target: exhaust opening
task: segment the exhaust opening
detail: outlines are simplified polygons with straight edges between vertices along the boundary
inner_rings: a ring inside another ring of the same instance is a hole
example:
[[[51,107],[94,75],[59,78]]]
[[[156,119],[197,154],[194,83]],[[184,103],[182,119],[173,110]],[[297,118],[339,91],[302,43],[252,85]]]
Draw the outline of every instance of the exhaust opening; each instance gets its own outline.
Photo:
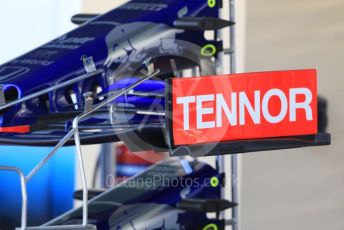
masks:
[[[2,104],[6,104],[16,100],[19,99],[20,95],[19,89],[15,86],[11,85],[3,86],[3,91],[1,96],[2,96],[1,100]],[[12,108],[8,108],[0,111],[0,115],[4,114],[5,113]]]
[[[4,92],[5,102],[8,103],[16,100],[19,99],[19,93],[18,89],[14,86],[10,86],[6,88],[5,88]]]

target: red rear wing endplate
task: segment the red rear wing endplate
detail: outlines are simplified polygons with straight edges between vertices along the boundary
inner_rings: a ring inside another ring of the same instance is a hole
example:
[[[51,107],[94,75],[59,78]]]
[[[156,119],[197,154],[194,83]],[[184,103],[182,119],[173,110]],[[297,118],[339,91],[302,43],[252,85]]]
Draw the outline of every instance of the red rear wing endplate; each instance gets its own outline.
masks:
[[[166,129],[168,144],[173,155],[206,155],[229,154],[258,151],[293,148],[311,146],[330,145],[330,134],[318,134],[317,82],[315,70],[292,70],[290,71],[278,71],[268,72],[186,78],[175,78],[166,80]]]

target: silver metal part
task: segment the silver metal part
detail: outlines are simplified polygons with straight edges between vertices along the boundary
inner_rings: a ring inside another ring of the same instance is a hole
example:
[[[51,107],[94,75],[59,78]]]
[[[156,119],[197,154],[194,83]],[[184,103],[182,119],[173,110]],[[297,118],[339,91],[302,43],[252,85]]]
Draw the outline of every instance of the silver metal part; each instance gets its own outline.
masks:
[[[16,100],[8,103],[4,105],[0,106],[0,111],[5,109],[16,105],[23,102],[33,99],[45,94],[56,90],[70,85],[76,83],[80,81],[97,75],[103,72],[104,71],[100,69],[93,72],[73,78],[73,79],[66,81],[50,87],[31,94]]]
[[[77,154],[80,166],[80,170],[83,188],[83,226],[87,226],[88,210],[87,202],[88,200],[88,191],[85,173],[83,163],[81,146],[79,130],[79,124],[82,119],[86,117],[92,113],[109,104],[114,100],[119,97],[125,94],[131,90],[145,81],[155,76],[160,72],[159,70],[155,70],[152,74],[145,77],[139,80],[135,83],[123,90],[107,98],[107,99],[96,105],[90,110],[86,111],[75,118],[74,117],[73,124],[73,130],[75,130],[74,138],[76,147]]]
[[[224,54],[233,54],[234,52],[234,50],[230,48],[226,49],[223,50]]]
[[[177,68],[176,63],[174,59],[170,59],[171,66],[175,77],[179,78],[180,76],[179,72]]]
[[[136,96],[149,97],[158,97],[162,98],[166,95],[162,94],[153,92],[143,92],[131,90],[125,94],[128,95]],[[110,96],[116,93],[114,92],[112,93],[108,93],[109,96],[110,94]]]
[[[129,95],[137,96],[148,97],[160,97],[162,98],[166,96],[163,94],[152,92],[143,92],[131,90],[131,91],[126,94]]]
[[[96,66],[95,64],[92,56],[88,57],[85,55],[84,54],[81,58],[82,61],[84,65],[84,67],[87,73],[90,73],[96,71]]]
[[[84,94],[85,102],[84,111],[86,112],[92,109],[94,101],[93,94],[92,92],[89,92]]]
[[[4,89],[3,85],[0,85],[0,106],[2,106],[6,104],[5,94],[4,93]]]
[[[238,157],[235,153],[231,157],[231,177],[232,175],[231,181],[232,189],[231,194],[232,192],[232,202],[238,203],[239,202],[239,198],[238,177]],[[232,74],[236,73],[236,33],[235,35],[236,30],[236,26],[235,25],[230,27],[230,50],[233,52],[230,52],[230,73]],[[239,230],[239,207],[237,206],[232,209],[233,230]],[[230,13],[229,18],[230,21],[235,21],[235,0],[230,0],[230,4],[229,9]]]
[[[27,190],[25,177],[22,171],[19,169],[15,167],[4,166],[0,166],[0,171],[9,171],[14,172],[19,175],[20,181],[21,193],[22,199],[21,218],[21,225],[20,230],[24,230],[27,229]]]
[[[20,170],[14,167],[0,166],[0,170],[12,171],[17,173],[20,177],[21,182],[22,204],[22,221],[20,229],[22,230],[31,229],[69,229],[67,230],[76,229],[96,229],[96,227],[88,224],[88,208],[87,204],[88,200],[88,190],[82,153],[79,129],[79,121],[88,116],[92,113],[111,103],[115,99],[125,94],[145,81],[157,75],[161,71],[152,69],[154,66],[147,62],[148,75],[125,89],[115,94],[111,95],[105,100],[94,106],[93,105],[93,100],[85,100],[85,111],[73,120],[73,126],[72,130],[68,132],[47,156],[43,159],[30,171],[26,177]],[[82,225],[49,226],[31,227],[27,228],[27,197],[26,184],[55,154],[68,140],[74,136],[77,157],[78,159],[79,167],[79,171],[81,175],[83,194],[83,199],[82,203],[83,209]],[[95,71],[81,76],[37,92],[2,106],[0,106],[0,111],[17,104],[34,98],[44,94],[69,85],[96,75],[102,72],[102,70],[97,70]],[[89,99],[90,95],[84,95]]]
[[[101,167],[100,170],[100,179],[101,177],[100,183],[100,187],[103,188],[109,188],[110,186],[107,182],[107,180],[108,176],[112,176],[115,175],[115,167],[114,144],[112,143],[106,143],[101,145],[100,158],[100,165],[104,167]]]
[[[72,130],[66,135],[65,135],[63,139],[55,146],[51,152],[34,167],[28,174],[25,178],[26,182],[27,182],[43,167],[53,156],[74,134],[75,132],[76,131]]]
[[[112,104],[111,106],[110,104],[109,111],[110,123],[113,124],[115,124],[117,118],[116,116],[117,106],[116,104]]]
[[[231,169],[230,173],[231,177],[229,181],[231,182],[231,201],[237,203],[239,198],[238,189],[238,157],[235,153],[231,157]],[[223,50],[223,55],[229,55],[230,59],[230,73],[232,74],[236,73],[236,40],[235,42],[236,34],[235,25],[229,27],[230,29],[229,33],[230,39],[230,47]],[[232,209],[232,218],[230,221],[230,225],[232,225],[232,230],[239,230],[239,214],[238,205]],[[216,157],[216,164],[217,168],[220,173],[225,173],[226,168],[225,161],[225,157],[222,155]],[[229,21],[235,22],[235,0],[229,0]],[[225,190],[223,187],[221,190],[221,197],[225,199]],[[226,39],[223,37],[224,33],[220,31],[219,36],[222,40]],[[219,217],[223,219],[225,218],[224,213],[225,212],[221,212]],[[222,60],[220,58],[220,63]]]
[[[151,61],[151,58],[147,58],[144,62],[144,64],[146,67],[148,72],[144,74],[147,75],[145,76],[153,74],[155,67],[154,69],[154,65]]]

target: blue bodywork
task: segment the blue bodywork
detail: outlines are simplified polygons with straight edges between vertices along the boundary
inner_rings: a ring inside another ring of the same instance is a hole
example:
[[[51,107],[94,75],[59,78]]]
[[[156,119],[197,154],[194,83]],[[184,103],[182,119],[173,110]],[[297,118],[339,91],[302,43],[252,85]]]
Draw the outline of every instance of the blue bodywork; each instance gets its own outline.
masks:
[[[173,160],[168,160],[154,165],[142,173],[92,199],[89,203],[89,223],[96,225],[98,229],[106,230],[127,229],[145,229],[149,230],[158,229],[208,229],[204,226],[216,225],[217,228],[207,228],[210,229],[224,229],[224,220],[212,219],[208,218],[206,213],[186,211],[177,208],[177,204],[183,199],[220,199],[221,184],[215,187],[211,186],[210,179],[216,177],[221,181],[221,176],[218,172],[208,165],[197,161]],[[53,225],[80,224],[82,220],[82,209],[78,208],[60,216],[46,224],[46,226]]]
[[[95,76],[16,105],[10,108],[0,111],[0,143],[35,145],[55,145],[68,130],[74,117],[84,111],[84,94],[91,92],[96,95],[94,103],[102,101],[110,94],[119,91],[137,81],[140,77],[134,67],[130,74],[122,75],[118,69],[123,65],[135,66],[142,61],[141,56],[155,50],[172,49],[164,43],[164,39],[171,41],[184,40],[201,47],[210,44],[220,50],[221,42],[205,40],[203,31],[190,31],[174,27],[174,21],[183,17],[218,16],[218,5],[209,6],[206,0],[133,0],[109,12],[92,19],[74,30],[23,55],[0,66],[0,83],[6,104],[18,99],[85,74],[89,72],[85,65],[85,59],[91,58],[95,68],[101,72]],[[196,213],[177,209],[176,204],[185,198],[220,198],[220,187],[213,188],[209,184],[209,177],[220,177],[219,173],[208,165],[197,162],[172,161],[155,165],[140,175],[90,201],[89,210],[89,222],[97,225],[98,229],[131,229],[161,229],[202,229],[209,224],[215,224],[221,230],[224,226],[224,220],[208,219],[205,213]],[[130,93],[116,99],[113,103],[123,119],[119,119],[109,125],[107,113],[109,108],[104,108],[104,114],[97,113],[80,124],[81,138],[84,129],[90,127],[108,127],[97,133],[88,132],[87,140],[91,143],[102,143],[117,140],[108,138],[107,131],[112,137],[117,124],[121,133],[125,125],[136,125],[142,122],[145,116],[134,112],[137,110],[150,111],[152,105],[159,107],[157,112],[164,112],[164,96],[165,86],[163,82],[164,76],[159,76],[138,86]],[[151,178],[158,175],[178,182],[177,186],[158,184],[147,187],[127,187],[130,182],[144,178]],[[81,210],[77,209],[67,213],[46,225],[81,223]],[[154,135],[154,140],[164,137],[156,130],[161,130],[160,118],[164,115],[150,115],[144,123],[143,133],[148,126]],[[7,127],[36,126],[36,129],[24,134],[3,129]],[[189,178],[195,183],[189,186],[180,185]],[[159,67],[162,74],[172,74],[167,70]],[[150,223],[138,220],[141,218],[151,219]],[[195,53],[201,53],[199,48]]]
[[[10,102],[38,91],[87,73],[81,57],[92,57],[96,68],[103,70],[97,76],[84,80],[67,87],[46,94],[4,110],[0,112],[0,127],[11,127],[25,125],[39,124],[41,117],[51,116],[51,123],[54,123],[54,115],[59,114],[71,113],[70,118],[83,111],[84,103],[84,93],[91,92],[100,95],[115,89],[120,89],[125,86],[120,82],[116,72],[119,65],[130,62],[136,62],[131,57],[139,56],[149,48],[161,48],[163,39],[182,40],[201,46],[209,44],[219,47],[220,43],[216,41],[209,41],[204,38],[203,31],[191,31],[174,28],[174,21],[181,17],[200,16],[218,16],[218,6],[208,7],[208,1],[200,0],[168,0],[164,1],[156,0],[133,0],[109,12],[92,19],[78,28],[28,53],[0,66],[0,84],[2,85],[6,103]],[[153,103],[154,98],[137,97],[130,97],[130,103],[135,108],[141,108]],[[162,89],[161,84],[150,81],[144,88],[145,93]],[[87,124],[97,124],[101,119],[89,119]],[[126,98],[122,97],[118,101],[127,103]],[[141,117],[135,116],[136,121],[140,121]],[[6,134],[12,131],[1,131]],[[99,97],[94,103],[100,102]],[[134,76],[126,76],[130,78]]]

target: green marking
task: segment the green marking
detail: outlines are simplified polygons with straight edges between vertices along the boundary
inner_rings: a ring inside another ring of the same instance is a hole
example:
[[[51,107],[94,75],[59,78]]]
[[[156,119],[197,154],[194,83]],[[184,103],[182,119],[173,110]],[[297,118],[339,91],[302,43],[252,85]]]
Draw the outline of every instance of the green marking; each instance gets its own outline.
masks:
[[[206,45],[203,47],[202,47],[201,51],[201,55],[203,56],[210,57],[215,55],[217,50],[215,46],[212,44],[208,44]]]
[[[216,4],[216,0],[208,0],[208,6],[211,8],[215,7]]]
[[[215,224],[212,223],[207,225],[202,229],[205,230],[218,230],[218,226]]]
[[[212,177],[210,181],[211,186],[213,187],[217,187],[219,184],[220,183],[218,178],[216,177]]]

